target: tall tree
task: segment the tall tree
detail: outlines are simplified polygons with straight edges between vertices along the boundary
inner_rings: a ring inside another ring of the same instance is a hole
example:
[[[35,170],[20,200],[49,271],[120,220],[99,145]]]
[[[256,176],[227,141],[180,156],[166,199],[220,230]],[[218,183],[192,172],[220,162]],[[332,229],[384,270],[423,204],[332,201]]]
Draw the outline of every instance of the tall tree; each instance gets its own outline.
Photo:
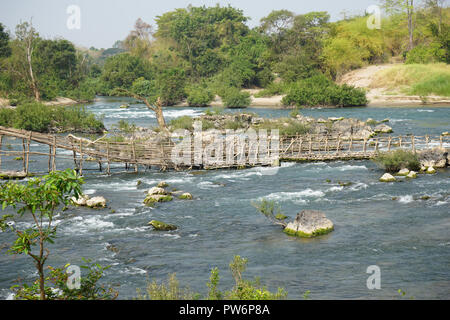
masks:
[[[433,15],[437,16],[438,20],[438,32],[441,33],[442,29],[443,8],[446,1],[447,0],[425,0],[425,4],[424,2],[425,8],[426,8],[430,9]]]
[[[10,39],[9,35],[5,30],[4,25],[0,23],[0,58],[4,57],[8,57],[11,53],[11,49],[9,46],[9,39]]]
[[[409,39],[408,46],[408,50],[413,49],[414,45],[414,20],[413,22],[414,16],[414,0],[381,0],[382,5],[385,10],[389,13],[406,13],[407,22]]]
[[[24,22],[18,25],[17,25],[15,33],[18,41],[19,47],[23,52],[25,59],[25,63],[27,66],[28,74],[30,81],[31,89],[33,90],[34,96],[36,101],[40,101],[40,93],[38,88],[37,83],[33,70],[33,54],[35,50],[37,43],[39,39],[39,35],[36,31],[32,24],[31,19],[30,22]]]
[[[141,58],[149,58],[150,52],[151,42],[153,35],[153,27],[149,24],[145,22],[140,18],[135,22],[134,30],[131,31],[127,37],[123,42],[124,48],[132,54]]]

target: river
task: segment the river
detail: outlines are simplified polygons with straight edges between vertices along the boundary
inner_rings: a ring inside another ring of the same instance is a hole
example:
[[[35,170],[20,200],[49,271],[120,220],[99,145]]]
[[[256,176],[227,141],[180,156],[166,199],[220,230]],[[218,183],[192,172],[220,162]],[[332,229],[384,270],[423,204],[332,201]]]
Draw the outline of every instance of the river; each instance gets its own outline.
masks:
[[[103,281],[116,286],[121,300],[136,297],[136,288],[144,288],[149,279],[164,280],[175,271],[181,284],[203,294],[207,292],[206,284],[212,267],[220,268],[221,289],[229,289],[233,283],[228,265],[235,254],[249,259],[245,278],[260,277],[263,284],[273,291],[278,287],[286,288],[289,299],[301,299],[305,291],[309,290],[311,299],[401,299],[397,289],[403,289],[407,298],[424,299],[450,299],[450,172],[440,169],[436,175],[419,175],[418,179],[400,183],[385,184],[378,181],[383,171],[370,161],[340,161],[308,163],[283,163],[276,175],[266,174],[265,169],[223,170],[196,173],[152,171],[104,176],[87,176],[83,188],[87,194],[105,196],[111,209],[98,210],[73,208],[57,216],[58,237],[52,246],[48,265],[59,266],[69,263],[82,266],[82,257],[110,266]],[[395,134],[437,135],[450,129],[450,107],[388,107],[300,110],[304,115],[316,117],[349,117],[380,120],[389,118]],[[285,235],[280,228],[267,221],[250,203],[264,198],[277,201],[286,215],[292,218],[303,209],[322,210],[335,225],[335,232],[315,239],[301,239]],[[144,126],[156,124],[155,116],[143,105],[132,104],[128,110],[119,108],[127,99],[101,98],[86,108],[103,117],[108,129],[122,119]],[[18,278],[30,281],[37,276],[30,257],[10,256],[2,248],[0,256],[0,297],[4,299],[10,295],[10,288]],[[193,194],[194,201],[176,200],[150,208],[143,205],[144,192],[160,181],[166,181],[170,186]],[[372,264],[381,268],[381,290],[367,290],[367,268]],[[204,113],[203,108],[171,108],[164,111],[166,121],[184,115],[194,116]],[[153,219],[175,224],[180,229],[170,232],[156,232],[146,224]],[[291,110],[264,108],[247,108],[250,112],[273,117],[287,116]],[[13,234],[1,233],[0,246],[12,242]],[[351,186],[341,187],[337,181],[352,181]],[[73,162],[69,159],[57,169],[72,166]],[[119,251],[114,252],[107,249],[111,244]],[[423,195],[431,196],[429,200],[420,200]],[[17,223],[27,225],[31,221],[24,220]],[[31,163],[31,169],[40,163]]]

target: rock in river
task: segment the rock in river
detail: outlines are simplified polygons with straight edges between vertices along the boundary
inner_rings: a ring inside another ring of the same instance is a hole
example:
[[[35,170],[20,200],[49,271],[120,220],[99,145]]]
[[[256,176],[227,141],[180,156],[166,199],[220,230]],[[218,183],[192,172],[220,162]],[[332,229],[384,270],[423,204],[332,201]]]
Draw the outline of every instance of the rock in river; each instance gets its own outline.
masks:
[[[179,198],[179,199],[186,200],[192,200],[193,198],[193,196],[189,193],[184,193],[180,195]]]
[[[396,178],[390,174],[389,173],[385,173],[379,180],[381,182],[392,182],[396,181]]]
[[[93,208],[105,208],[106,206],[106,200],[105,198],[101,196],[96,196],[98,197],[94,197],[86,201],[86,206]]]
[[[155,230],[162,231],[167,231],[176,230],[177,228],[177,226],[169,224],[159,221],[155,220],[153,220],[149,222],[149,226],[150,224]]]
[[[86,206],[88,199],[89,201],[89,196],[87,195],[80,195],[78,199],[74,197],[71,198],[71,200],[74,205],[81,206]]]
[[[144,203],[145,204],[149,206],[153,206],[155,203],[162,202],[168,202],[173,200],[173,197],[170,195],[162,195],[156,194],[150,195],[150,194],[145,198]]]
[[[397,175],[402,176],[407,176],[409,173],[410,172],[409,169],[405,168],[401,169],[397,174]]]
[[[304,210],[297,214],[296,219],[292,222],[288,223],[284,230],[285,233],[301,237],[312,237],[321,235],[326,234],[334,230],[334,226],[332,222],[327,218],[323,212],[315,210]]]
[[[152,188],[148,191],[148,195],[150,196],[151,195],[165,195],[169,193],[164,189],[160,187],[154,187]]]
[[[378,133],[392,133],[393,131],[391,127],[384,124],[379,124],[381,125],[377,125],[374,129],[375,132]]]

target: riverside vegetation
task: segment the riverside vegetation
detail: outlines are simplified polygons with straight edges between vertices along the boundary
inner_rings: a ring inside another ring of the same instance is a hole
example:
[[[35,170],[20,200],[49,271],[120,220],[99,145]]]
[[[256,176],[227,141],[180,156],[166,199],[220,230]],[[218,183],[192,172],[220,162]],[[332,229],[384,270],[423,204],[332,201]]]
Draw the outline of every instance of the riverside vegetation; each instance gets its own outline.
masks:
[[[370,64],[385,63],[394,57],[409,65],[407,78],[422,77],[417,70],[427,68],[427,79],[411,88],[411,92],[420,95],[438,94],[448,95],[449,74],[439,65],[430,68],[431,63],[449,64],[449,8],[439,1],[422,1],[409,11],[400,1],[380,1],[387,14],[381,21],[383,29],[367,29],[367,14],[351,16],[332,23],[328,12],[312,12],[300,15],[287,10],[274,10],[252,29],[247,25],[248,19],[242,10],[228,6],[196,7],[180,8],[163,14],[155,19],[155,27],[141,19],[137,20],[134,28],[125,39],[119,40],[109,49],[79,48],[65,39],[50,40],[42,38],[31,22],[22,22],[10,33],[0,22],[0,96],[8,99],[10,105],[18,105],[31,101],[49,101],[61,96],[73,98],[78,101],[90,101],[96,95],[114,95],[120,89],[129,91],[138,83],[145,81],[147,98],[151,104],[159,97],[163,106],[175,105],[185,101],[191,106],[207,106],[219,95],[225,107],[245,107],[251,103],[250,94],[240,90],[251,88],[263,88],[261,95],[284,94],[283,104],[300,106],[346,106],[365,105],[367,101],[363,90],[333,83],[346,72]]]

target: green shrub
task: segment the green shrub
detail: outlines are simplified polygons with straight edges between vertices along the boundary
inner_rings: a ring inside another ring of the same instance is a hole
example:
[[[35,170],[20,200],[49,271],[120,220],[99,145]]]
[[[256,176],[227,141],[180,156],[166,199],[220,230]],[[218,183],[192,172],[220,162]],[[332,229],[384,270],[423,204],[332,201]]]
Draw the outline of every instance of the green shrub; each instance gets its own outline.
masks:
[[[271,97],[277,95],[281,95],[285,93],[288,87],[288,85],[282,82],[277,82],[279,83],[272,83],[269,85],[264,89],[255,94],[254,96],[258,98],[261,97]]]
[[[251,102],[250,94],[247,92],[242,92],[240,89],[236,88],[228,88],[223,90],[220,94],[224,105],[224,106],[230,108],[241,108],[249,106]]]
[[[223,292],[218,289],[220,277],[218,268],[213,268],[210,275],[209,282],[207,282],[208,292],[206,299],[211,300],[275,300],[284,299],[288,296],[286,290],[282,288],[278,288],[277,292],[273,293],[260,284],[260,280],[256,277],[253,281],[245,279],[242,276],[245,271],[248,260],[236,255],[229,265],[230,270],[235,281],[235,285],[230,290]],[[168,278],[167,282],[158,284],[155,280],[148,284],[144,294],[138,288],[137,292],[138,294],[137,299],[144,300],[193,300],[202,299],[201,295],[190,290],[189,287],[181,288],[175,274],[171,274]]]
[[[363,89],[356,88],[346,85],[339,86],[323,75],[317,75],[310,78],[298,81],[287,90],[287,95],[282,100],[283,105],[310,106],[322,106],[326,105],[343,106],[359,106],[367,104],[365,92]]]
[[[425,45],[419,45],[415,47],[406,54],[406,58],[405,63],[408,64],[424,64],[438,62],[445,62],[446,57],[446,53],[445,49],[441,48],[441,44],[436,43]]]
[[[102,121],[96,118],[93,114],[86,111],[86,109],[78,106],[70,107],[46,106],[42,104],[34,102],[21,105],[14,109],[4,109],[0,110],[0,125],[21,129],[40,132],[51,132],[49,131],[65,132],[69,131],[74,132],[89,132],[96,133],[101,132],[105,129]]]
[[[9,127],[13,127],[14,120],[15,118],[15,114],[16,114],[14,109],[4,108],[0,108],[0,126]]]
[[[224,108],[223,107],[215,106],[214,107],[206,109],[205,112],[206,115],[210,116],[223,114],[224,110]]]
[[[417,171],[420,169],[420,163],[416,154],[410,151],[399,149],[394,151],[381,153],[374,158],[374,162],[381,166],[388,172],[395,173],[404,168]]]
[[[194,107],[204,107],[209,105],[214,99],[214,94],[209,89],[198,86],[196,86],[187,91],[189,92],[188,93],[187,100],[189,106]]]
[[[177,118],[170,121],[170,126],[171,126],[173,130],[177,130],[181,129],[188,130],[192,130],[193,128],[193,120],[191,117],[187,116],[184,116]]]

